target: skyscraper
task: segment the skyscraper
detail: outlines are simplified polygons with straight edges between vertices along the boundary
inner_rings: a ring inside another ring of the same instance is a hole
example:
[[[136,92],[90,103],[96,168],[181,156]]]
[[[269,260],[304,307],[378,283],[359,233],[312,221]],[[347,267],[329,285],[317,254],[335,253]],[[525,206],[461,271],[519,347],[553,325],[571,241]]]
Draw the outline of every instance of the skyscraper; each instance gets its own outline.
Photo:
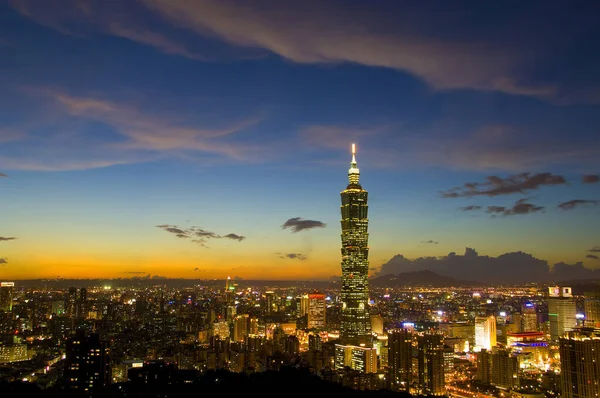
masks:
[[[571,330],[577,326],[576,311],[576,303],[575,299],[572,295],[571,287],[549,287],[548,310],[550,329],[550,337],[552,342],[558,342],[559,338],[563,336],[565,332]]]
[[[98,334],[86,335],[83,330],[78,330],[76,336],[68,340],[66,344],[66,353],[64,373],[67,386],[69,390],[74,390],[94,396],[97,391],[109,385],[111,381],[111,372],[110,349],[109,342],[101,339]]]
[[[412,373],[412,346],[413,336],[412,332],[407,329],[393,329],[388,334],[388,368],[389,384],[393,391],[400,390],[409,391],[411,383]]]
[[[425,334],[418,336],[418,358],[419,380],[420,387],[427,395],[445,395],[444,357],[444,340],[442,335],[436,334]]]
[[[368,256],[368,192],[362,188],[359,181],[360,175],[355,156],[355,145],[352,143],[352,155],[351,166],[348,172],[349,183],[345,190],[341,192],[341,238],[342,246],[341,250],[342,258],[341,264],[342,270],[342,287],[341,291],[342,305],[340,328],[340,337],[342,344],[368,347],[372,347],[372,337],[368,305],[369,300],[368,285],[368,271],[369,267]]]
[[[537,332],[538,326],[537,313],[535,305],[529,301],[526,301],[522,306],[521,312],[522,316],[521,323],[521,327],[522,331],[527,332]]]
[[[568,331],[560,339],[560,348],[562,396],[566,398],[574,398],[595,397],[600,395],[600,384],[598,378],[600,371],[600,330],[591,328],[583,328],[572,331]]]
[[[478,351],[482,349],[485,349],[489,351],[496,346],[497,342],[496,331],[496,321],[495,316],[491,315],[486,317],[480,316],[475,317],[475,351]]]
[[[308,328],[313,329],[324,330],[326,323],[326,307],[325,294],[317,292],[315,292],[308,295],[309,299],[308,320]]]
[[[585,292],[584,297],[585,326],[592,327],[600,328],[600,292]]]
[[[14,282],[0,282],[0,311],[8,312],[12,312],[13,291],[14,287]]]

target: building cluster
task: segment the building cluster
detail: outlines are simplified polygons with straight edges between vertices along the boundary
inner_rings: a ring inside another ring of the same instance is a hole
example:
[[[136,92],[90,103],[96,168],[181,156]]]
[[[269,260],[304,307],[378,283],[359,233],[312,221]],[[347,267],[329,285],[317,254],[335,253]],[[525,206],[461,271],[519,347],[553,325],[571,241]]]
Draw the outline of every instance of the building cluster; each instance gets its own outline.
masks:
[[[188,383],[205,371],[221,369],[245,373],[262,372],[291,366],[305,368],[320,377],[358,389],[387,389],[421,395],[469,397],[493,396],[534,397],[538,396],[593,397],[600,395],[600,293],[576,294],[567,286],[458,287],[446,288],[420,287],[368,287],[368,195],[359,182],[359,172],[353,151],[348,187],[341,192],[341,280],[318,285],[305,283],[279,285],[239,280],[207,281],[190,286],[172,287],[155,281],[139,280],[123,286],[50,287],[46,285],[27,288],[11,282],[0,283],[0,380],[25,381],[48,387],[62,382],[66,388],[94,395],[96,391],[115,383]]]

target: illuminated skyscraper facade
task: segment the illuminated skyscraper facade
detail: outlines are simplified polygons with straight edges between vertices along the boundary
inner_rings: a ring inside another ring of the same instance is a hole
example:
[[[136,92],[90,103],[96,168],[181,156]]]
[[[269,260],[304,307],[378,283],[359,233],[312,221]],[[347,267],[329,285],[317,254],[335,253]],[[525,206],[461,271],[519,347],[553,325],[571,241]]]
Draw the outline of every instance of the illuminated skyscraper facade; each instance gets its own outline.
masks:
[[[341,296],[343,305],[341,314],[340,337],[342,344],[368,347],[372,347],[372,337],[370,319],[368,307],[369,298],[368,287],[368,271],[369,267],[368,256],[368,192],[362,189],[359,181],[360,175],[355,156],[355,146],[353,143],[351,167],[348,172],[349,183],[345,190],[341,192],[341,238],[342,246],[341,251],[342,283]]]
[[[14,287],[14,282],[0,282],[0,311],[8,312],[12,312],[13,293]]]

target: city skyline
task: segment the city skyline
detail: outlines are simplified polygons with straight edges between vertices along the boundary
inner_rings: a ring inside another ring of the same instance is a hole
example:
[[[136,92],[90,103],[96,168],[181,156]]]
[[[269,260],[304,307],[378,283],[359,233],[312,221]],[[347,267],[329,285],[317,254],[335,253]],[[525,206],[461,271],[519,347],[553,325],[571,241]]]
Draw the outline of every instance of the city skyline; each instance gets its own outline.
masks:
[[[357,1],[286,3],[262,0],[250,4],[233,1],[140,0],[106,5],[81,0],[55,1],[13,0],[0,7],[0,279],[165,277],[199,279],[238,277],[246,279],[323,280],[340,275],[339,242],[339,192],[347,166],[348,147],[356,142],[370,194],[370,275],[429,269],[444,275],[483,278],[502,280],[501,273],[520,272],[523,279],[551,280],[547,268],[556,265],[564,275],[599,277],[600,243],[596,228],[600,219],[600,85],[598,77],[600,31],[594,19],[599,5],[585,4],[578,8],[532,1],[513,8],[501,5],[383,3],[379,9]]]

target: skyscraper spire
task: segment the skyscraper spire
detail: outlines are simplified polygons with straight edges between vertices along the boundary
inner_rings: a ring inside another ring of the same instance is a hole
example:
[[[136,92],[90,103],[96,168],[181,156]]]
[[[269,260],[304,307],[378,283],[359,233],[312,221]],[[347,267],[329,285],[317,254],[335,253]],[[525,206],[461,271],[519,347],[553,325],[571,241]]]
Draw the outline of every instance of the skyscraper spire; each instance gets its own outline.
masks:
[[[349,188],[352,184],[358,187],[356,188],[360,188],[359,181],[360,177],[360,173],[359,169],[357,165],[356,156],[356,144],[353,143],[351,147],[352,149],[352,155],[351,166],[348,172],[349,184]]]

